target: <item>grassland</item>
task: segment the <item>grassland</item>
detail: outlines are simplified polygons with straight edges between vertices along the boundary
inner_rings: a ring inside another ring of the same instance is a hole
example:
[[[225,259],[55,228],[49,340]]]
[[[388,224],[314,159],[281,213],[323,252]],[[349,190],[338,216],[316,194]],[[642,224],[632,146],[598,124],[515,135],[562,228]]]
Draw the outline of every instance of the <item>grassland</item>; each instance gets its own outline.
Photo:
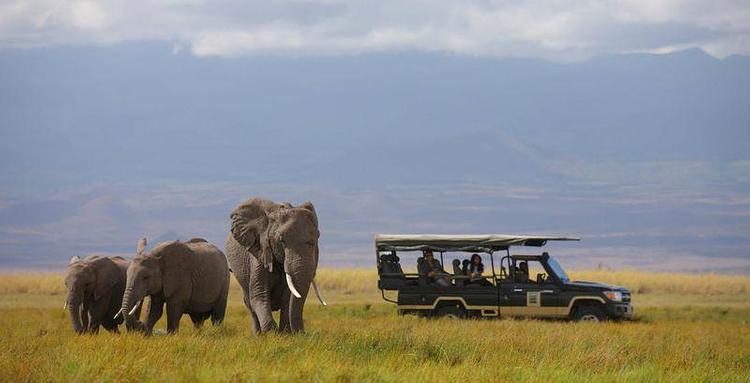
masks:
[[[582,271],[572,274],[575,279],[596,280],[631,287],[638,320],[628,323],[583,324],[555,321],[505,319],[453,321],[397,316],[393,306],[383,303],[375,286],[375,274],[367,270],[319,270],[319,282],[330,305],[324,309],[311,299],[306,310],[306,334],[291,336],[273,334],[259,337],[252,334],[249,317],[241,303],[239,288],[233,284],[227,318],[221,327],[208,326],[194,330],[186,317],[182,322],[180,335],[145,338],[137,334],[74,335],[62,307],[64,292],[60,274],[0,274],[0,381],[155,381],[247,381],[381,381],[404,380],[431,381],[723,381],[750,382],[750,278],[734,276],[667,274],[635,272]]]

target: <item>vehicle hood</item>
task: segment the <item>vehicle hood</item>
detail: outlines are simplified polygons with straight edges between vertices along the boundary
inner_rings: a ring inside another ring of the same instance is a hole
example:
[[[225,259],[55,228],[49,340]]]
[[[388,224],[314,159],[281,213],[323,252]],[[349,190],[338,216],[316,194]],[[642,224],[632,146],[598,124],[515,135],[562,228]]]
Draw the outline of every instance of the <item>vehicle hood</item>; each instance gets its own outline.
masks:
[[[628,292],[627,288],[619,286],[615,286],[603,283],[598,282],[580,281],[571,281],[566,283],[566,286],[583,288],[588,289],[594,289],[604,291],[615,291]]]

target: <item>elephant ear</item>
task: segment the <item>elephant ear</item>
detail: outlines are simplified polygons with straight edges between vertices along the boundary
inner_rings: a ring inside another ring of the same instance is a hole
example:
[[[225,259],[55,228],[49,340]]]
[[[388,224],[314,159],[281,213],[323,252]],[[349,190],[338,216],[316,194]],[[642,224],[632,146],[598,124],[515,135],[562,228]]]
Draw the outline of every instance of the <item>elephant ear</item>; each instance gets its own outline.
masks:
[[[305,209],[311,212],[313,216],[315,225],[317,228],[318,224],[318,220],[316,211],[314,205],[309,201],[307,201],[300,205],[299,208]]]
[[[233,238],[257,258],[268,268],[271,269],[272,251],[269,242],[269,227],[271,223],[268,215],[279,209],[280,206],[271,201],[258,198],[252,198],[243,203],[233,210],[231,214],[231,231]]]
[[[137,242],[136,251],[136,255],[142,255],[144,251],[147,244],[147,239],[144,237]]]
[[[76,263],[80,261],[82,259],[78,256],[73,256],[69,261],[69,265],[75,264]]]
[[[195,270],[195,265],[196,255],[187,245],[178,241],[161,244],[152,250],[149,256],[159,260],[160,262],[163,286],[163,293],[165,298],[169,298],[178,291],[191,291],[192,287],[191,282],[193,278],[192,274]]]
[[[235,240],[248,249],[259,249],[261,241],[261,235],[267,230],[268,224],[268,201],[257,198],[252,198],[235,208],[231,214],[231,233]]]
[[[107,294],[121,281],[122,277],[121,271],[111,259],[107,258],[99,258],[91,263],[89,267],[93,268],[93,270],[96,280],[94,287],[94,300],[97,301]]]

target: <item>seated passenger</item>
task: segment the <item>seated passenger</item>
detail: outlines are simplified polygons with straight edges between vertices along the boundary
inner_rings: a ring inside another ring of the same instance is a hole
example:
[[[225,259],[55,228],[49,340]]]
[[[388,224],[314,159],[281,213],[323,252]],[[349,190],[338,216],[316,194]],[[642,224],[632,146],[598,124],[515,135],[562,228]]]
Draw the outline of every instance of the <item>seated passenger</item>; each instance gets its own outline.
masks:
[[[418,271],[420,275],[425,275],[430,282],[443,287],[447,287],[451,285],[450,281],[450,277],[442,268],[442,266],[439,261],[434,258],[432,250],[423,250],[423,255],[424,261],[418,264]]]
[[[474,254],[471,256],[471,260],[467,268],[467,275],[469,278],[469,283],[476,283],[481,282],[485,280],[482,276],[483,270],[484,272],[484,267],[481,258],[478,254]]]

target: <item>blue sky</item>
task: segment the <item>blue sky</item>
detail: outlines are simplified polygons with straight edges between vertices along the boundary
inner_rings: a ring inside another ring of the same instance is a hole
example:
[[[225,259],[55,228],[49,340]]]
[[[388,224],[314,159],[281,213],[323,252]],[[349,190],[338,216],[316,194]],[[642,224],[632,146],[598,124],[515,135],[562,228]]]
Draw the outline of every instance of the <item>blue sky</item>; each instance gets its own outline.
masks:
[[[230,208],[253,194],[295,203],[313,200],[321,217],[323,265],[370,267],[373,234],[383,232],[480,233],[550,233],[582,236],[583,242],[553,246],[568,265],[750,273],[750,108],[749,7],[741,2],[348,2],[151,2],[140,7],[127,2],[8,2],[0,6],[0,268],[60,268],[71,256],[91,253],[130,254],[140,236],[165,240],[199,235],[223,245]]]

